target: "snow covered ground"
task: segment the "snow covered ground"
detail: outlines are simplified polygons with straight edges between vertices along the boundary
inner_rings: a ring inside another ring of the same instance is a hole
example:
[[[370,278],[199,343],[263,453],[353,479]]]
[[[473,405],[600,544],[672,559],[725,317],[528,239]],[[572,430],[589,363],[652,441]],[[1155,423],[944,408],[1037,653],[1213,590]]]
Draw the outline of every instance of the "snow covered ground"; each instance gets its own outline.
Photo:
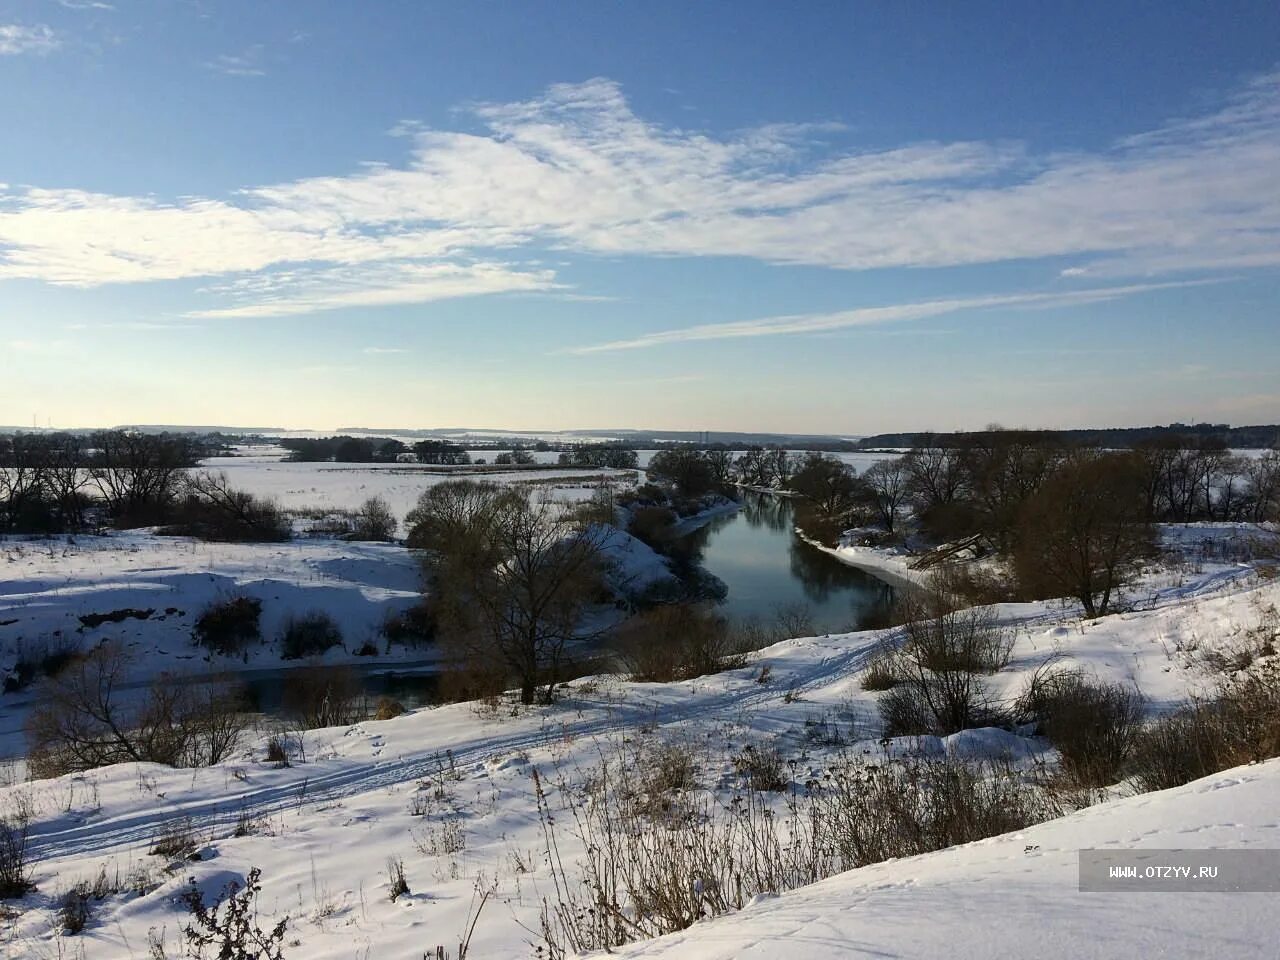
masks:
[[[578,784],[606,754],[667,743],[693,759],[700,790],[726,800],[739,783],[732,760],[747,744],[778,747],[796,785],[849,756],[877,757],[907,749],[1045,756],[1044,742],[999,731],[975,731],[937,742],[879,742],[874,695],[860,688],[860,673],[888,631],[792,639],[758,652],[744,669],[676,684],[633,684],[609,677],[575,680],[556,705],[524,709],[502,704],[458,704],[301,735],[306,756],[287,768],[264,761],[268,729],[250,737],[232,761],[197,771],[131,764],[0,789],[0,812],[29,811],[36,890],[6,916],[0,942],[12,957],[148,958],[148,930],[177,957],[186,911],[177,898],[191,878],[211,896],[254,866],[262,868],[264,925],[289,916],[285,956],[292,960],[433,956],[437,944],[455,952],[474,913],[476,887],[493,891],[470,942],[472,958],[534,956],[542,899],[554,893],[531,774]],[[798,947],[817,960],[849,956],[966,957],[1265,956],[1275,947],[1274,894],[1083,895],[1075,890],[1075,850],[1100,846],[1280,846],[1280,765],[1272,761],[1161,794],[1121,799],[1010,836],[863,869],[752,906],[739,916],[701,923],[683,934],[631,947],[631,955],[670,957],[771,957]],[[1280,581],[1230,556],[1189,545],[1184,563],[1149,574],[1122,614],[1083,624],[1068,603],[1004,605],[1000,615],[1018,634],[1012,664],[994,678],[995,693],[1010,697],[1050,657],[1138,687],[1156,712],[1211,683],[1202,654],[1254,627],[1280,599]],[[369,606],[396,601],[407,590],[381,548],[292,543],[280,547],[279,580],[295,589],[360,591]],[[235,548],[189,548],[208,571],[162,571],[140,544],[128,601],[159,607],[167,576],[215,578],[236,565]],[[61,893],[102,873],[138,881],[93,903],[90,924],[75,938],[61,936],[56,906]],[[18,586],[28,595],[27,580],[46,582],[66,559],[68,597],[106,570],[88,545],[65,558],[40,554],[3,562],[29,565]],[[198,861],[149,854],[164,825],[189,818],[201,852]],[[402,857],[410,893],[390,901],[387,858]],[[567,829],[560,832],[561,855],[570,864],[584,852]],[[354,573],[331,549],[366,567]],[[552,789],[557,804],[574,796]]]
[[[374,463],[367,464],[291,462],[282,458],[286,451],[276,448],[254,448],[245,456],[207,458],[200,465],[207,470],[226,473],[233,487],[275,501],[286,510],[353,510],[370,497],[382,497],[400,520],[414,507],[422,493],[431,486],[455,478],[439,469],[412,464]],[[490,472],[472,466],[458,476],[501,483],[534,483],[550,488],[562,484],[562,489],[551,490],[558,499],[581,499],[589,497],[594,484],[583,478],[608,475],[623,483],[635,477],[635,471],[552,469],[517,471],[496,469]]]
[[[809,960],[881,957],[965,960],[1146,957],[1258,960],[1275,954],[1280,923],[1275,914],[1278,893],[1079,892],[1078,853],[1081,849],[1277,849],[1280,845],[1280,759],[1231,770],[1179,788],[1109,802],[1015,833],[960,847],[865,867],[758,903],[733,916],[700,923],[686,931],[618,951],[621,956],[689,960],[768,960],[798,950]]]

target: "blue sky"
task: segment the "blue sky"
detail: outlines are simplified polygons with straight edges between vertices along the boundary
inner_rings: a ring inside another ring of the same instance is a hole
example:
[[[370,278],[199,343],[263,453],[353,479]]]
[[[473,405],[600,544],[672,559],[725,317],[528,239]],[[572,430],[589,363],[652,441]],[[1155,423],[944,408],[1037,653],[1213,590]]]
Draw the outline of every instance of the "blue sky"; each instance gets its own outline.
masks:
[[[1280,422],[1280,10],[1272,3],[408,3],[0,0],[0,423],[201,422],[292,426],[636,427],[850,433],[1005,426],[1097,426],[1207,419],[1237,423]]]

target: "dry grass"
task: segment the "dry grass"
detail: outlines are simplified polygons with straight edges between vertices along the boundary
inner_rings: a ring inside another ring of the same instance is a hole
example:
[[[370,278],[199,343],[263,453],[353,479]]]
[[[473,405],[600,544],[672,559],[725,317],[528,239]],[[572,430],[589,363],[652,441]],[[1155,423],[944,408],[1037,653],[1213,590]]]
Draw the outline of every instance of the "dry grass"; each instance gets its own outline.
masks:
[[[1143,792],[1178,786],[1231,767],[1280,756],[1280,665],[1272,660],[1253,673],[1226,682],[1213,697],[1194,699],[1178,710],[1150,724],[1137,738],[1128,770],[1131,781]]]
[[[782,797],[753,787],[750,776],[744,777],[744,789],[725,801],[705,791],[686,794],[677,814],[656,822],[633,798],[645,791],[636,754],[625,752],[603,759],[580,786],[561,779],[549,784],[535,771],[534,783],[555,894],[544,906],[539,956],[562,958],[574,952],[607,951],[623,944],[684,929],[700,919],[740,909],[755,895],[795,889],[856,866],[937,849],[1025,827],[1057,812],[1044,793],[1006,768],[968,766],[958,762],[900,763],[884,767],[864,767],[852,762],[839,764],[820,782]],[[580,860],[567,865],[559,848],[559,833],[567,820],[587,851]]]

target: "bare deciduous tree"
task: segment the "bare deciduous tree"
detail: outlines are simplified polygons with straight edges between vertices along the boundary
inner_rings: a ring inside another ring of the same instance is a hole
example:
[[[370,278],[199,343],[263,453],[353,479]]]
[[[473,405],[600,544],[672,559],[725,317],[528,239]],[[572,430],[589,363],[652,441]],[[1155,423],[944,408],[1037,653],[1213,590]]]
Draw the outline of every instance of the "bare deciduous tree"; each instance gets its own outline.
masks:
[[[120,643],[108,642],[69,666],[44,687],[39,705],[30,716],[27,729],[33,773],[44,776],[89,769],[120,762],[153,762],[176,766],[201,766],[219,762],[232,752],[245,726],[241,693],[233,684],[216,678],[191,679],[162,674],[143,690],[132,690],[127,687],[131,659]]]
[[[583,618],[588,606],[599,598],[608,528],[577,522],[572,512],[547,500],[534,501],[528,491],[455,480],[430,489],[410,515],[410,543],[428,550],[427,569],[438,603],[441,639],[463,658],[499,659],[519,682],[522,703],[533,703],[541,689],[544,700],[550,700],[569,643],[596,635],[584,630]]]
[[[1080,601],[1088,617],[1105,616],[1118,592],[1139,563],[1154,551],[1154,532],[1145,515],[1142,465],[1134,455],[1078,451],[1060,465],[1023,508],[1013,557],[1021,585],[1035,596],[1072,596]]]
[[[143,525],[160,521],[176,493],[185,468],[196,465],[191,445],[177,438],[118,431],[96,434],[90,441],[96,452],[90,460],[90,476],[116,524]]]
[[[900,457],[877,462],[865,471],[862,478],[870,492],[877,511],[887,531],[893,534],[899,516],[908,496],[910,475],[905,458]]]

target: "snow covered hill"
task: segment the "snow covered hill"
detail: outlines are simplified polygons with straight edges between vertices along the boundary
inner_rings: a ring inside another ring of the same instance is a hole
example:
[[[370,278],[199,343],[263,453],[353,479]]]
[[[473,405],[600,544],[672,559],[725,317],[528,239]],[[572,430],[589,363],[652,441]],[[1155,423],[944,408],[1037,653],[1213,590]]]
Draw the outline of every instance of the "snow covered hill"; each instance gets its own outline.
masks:
[[[621,956],[671,960],[768,960],[789,955],[814,960],[887,957],[926,960],[1105,960],[1160,957],[1255,960],[1275,956],[1280,936],[1279,893],[1087,893],[1077,891],[1078,850],[1098,848],[1187,849],[1280,849],[1280,759],[1259,765],[1234,769],[1179,788],[1110,802],[1016,833],[916,857],[866,867],[752,905],[740,913],[700,923],[684,932],[622,949]]]
[[[27,814],[34,891],[0,914],[0,955],[14,957],[148,958],[156,938],[173,958],[183,955],[180,929],[189,917],[180,897],[192,881],[210,897],[257,866],[262,869],[261,922],[288,920],[287,960],[417,959],[443,945],[455,957],[484,892],[490,892],[471,942],[471,958],[536,956],[543,904],[556,893],[533,772],[538,771],[559,827],[559,852],[571,872],[587,853],[568,813],[589,803],[585,789],[605,757],[687,757],[694,795],[728,804],[743,782],[736,762],[748,746],[779,751],[789,787],[798,791],[843,758],[881,759],[913,752],[1011,758],[1024,769],[1054,757],[1045,740],[1004,731],[969,731],[942,739],[879,740],[874,693],[861,688],[861,673],[891,630],[791,639],[760,651],[741,669],[674,684],[637,684],[606,676],[575,681],[551,707],[520,708],[508,700],[420,710],[392,719],[303,732],[269,722],[250,734],[230,762],[193,771],[129,763],[38,782],[0,786],[0,815]],[[1076,851],[1083,847],[1280,847],[1280,764],[1273,760],[1160,794],[1125,797],[1011,835],[857,870],[626,950],[639,957],[775,957],[797,949],[816,960],[848,956],[953,957],[1269,956],[1279,929],[1274,894],[1083,894],[1076,891]],[[1011,698],[1049,660],[1139,688],[1152,712],[1165,711],[1214,680],[1204,667],[1208,654],[1238,644],[1280,605],[1280,580],[1248,564],[1198,561],[1150,572],[1123,613],[1084,623],[1069,604],[1003,604],[998,613],[1016,636],[1011,664],[991,678],[993,694]],[[95,558],[88,550],[14,559],[8,591],[24,591],[51,616],[67,616],[79,579],[93,580]],[[325,545],[306,545],[280,570],[316,589],[336,589],[335,575],[375,605],[408,592],[372,546],[360,571],[335,567]],[[87,926],[74,937],[63,934],[62,897],[82,882],[91,891]],[[188,571],[158,571],[141,546],[128,581],[130,591]],[[401,859],[409,892],[392,899],[387,859]],[[267,761],[267,743],[283,736],[290,742],[291,765]],[[235,549],[228,547],[213,572],[241,581]],[[186,832],[197,855],[188,860],[160,840]],[[61,586],[49,580],[65,560],[75,574]]]

